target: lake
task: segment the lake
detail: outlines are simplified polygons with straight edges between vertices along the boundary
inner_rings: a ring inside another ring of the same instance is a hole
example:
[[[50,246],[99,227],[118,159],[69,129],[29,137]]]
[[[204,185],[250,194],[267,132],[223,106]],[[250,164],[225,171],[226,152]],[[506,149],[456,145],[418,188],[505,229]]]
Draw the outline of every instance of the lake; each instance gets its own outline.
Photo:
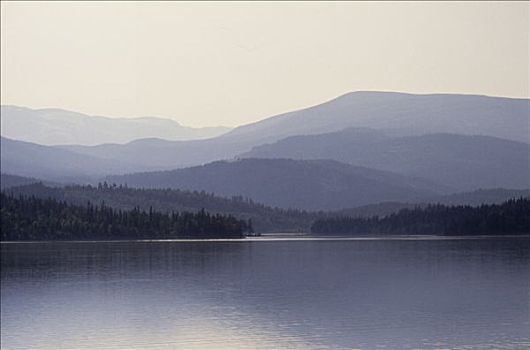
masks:
[[[530,349],[530,238],[460,239],[324,239],[318,240],[261,238],[232,241],[5,243],[1,244],[1,349],[357,349]]]

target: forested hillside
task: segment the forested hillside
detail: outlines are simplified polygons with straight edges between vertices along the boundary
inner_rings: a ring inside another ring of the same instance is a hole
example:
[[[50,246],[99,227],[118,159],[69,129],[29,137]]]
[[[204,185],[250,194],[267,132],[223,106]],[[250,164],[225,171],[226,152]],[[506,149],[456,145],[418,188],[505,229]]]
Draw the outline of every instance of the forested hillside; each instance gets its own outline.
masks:
[[[494,189],[481,189],[469,192],[463,192],[447,195],[431,197],[421,202],[386,202],[338,210],[329,215],[340,216],[363,217],[379,216],[383,217],[399,211],[402,209],[413,209],[418,207],[423,208],[431,204],[458,205],[479,206],[485,204],[500,204],[508,200],[516,198],[530,198],[530,189],[519,190],[498,188]]]
[[[252,230],[250,226],[244,221],[238,220],[232,216],[212,215],[202,210],[196,213],[184,212],[163,213],[151,210],[145,211],[137,207],[132,210],[125,211],[107,206],[103,203],[99,205],[94,205],[89,202],[84,206],[73,205],[52,198],[46,199],[22,196],[17,197],[0,193],[1,202],[0,213],[2,228],[1,233],[1,239],[5,241],[30,240],[71,240],[116,239],[152,239],[185,238],[242,238],[244,232]]]
[[[50,187],[39,183],[30,185],[11,188],[6,190],[7,193],[12,193],[16,195],[35,196],[41,198],[50,198],[78,205],[84,205],[89,201],[99,205],[103,200],[107,206],[124,210],[131,210],[137,207],[143,210],[147,210],[151,207],[155,210],[162,212],[183,211],[196,211],[203,208],[208,212],[234,216],[245,221],[251,220],[256,232],[277,232],[308,231],[311,223],[315,219],[317,214],[298,210],[285,210],[266,206],[240,196],[225,198],[204,192],[169,189],[141,189],[124,186],[110,185],[103,183],[98,186],[82,186]]]
[[[39,180],[34,178],[24,177],[16,175],[5,174],[3,173],[1,174],[0,175],[0,188],[3,189],[11,187],[21,186],[35,183],[42,182]]]
[[[119,185],[102,183],[97,186],[88,185],[84,186],[77,185],[62,187],[52,187],[37,183],[4,189],[6,193],[17,195],[34,196],[42,199],[51,198],[77,205],[84,205],[88,202],[99,204],[104,201],[107,206],[117,209],[126,210],[131,210],[137,207],[146,211],[150,208],[165,213],[175,211],[187,211],[194,212],[204,208],[208,212],[234,216],[239,219],[246,221],[251,220],[256,232],[308,232],[312,222],[320,218],[343,216],[356,217],[369,217],[376,216],[383,217],[397,212],[402,209],[424,208],[431,203],[450,205],[461,205],[478,206],[484,204],[499,204],[509,199],[521,197],[530,197],[530,190],[512,190],[500,189],[484,190],[429,198],[429,202],[385,202],[369,205],[328,212],[314,212],[299,210],[287,210],[266,206],[244,197],[236,196],[230,198],[222,197],[202,191],[192,191],[173,189],[140,189]]]
[[[397,234],[478,235],[501,234],[530,234],[530,198],[524,198],[508,200],[502,204],[482,205],[477,207],[463,206],[430,205],[424,208],[404,209],[398,212],[382,218],[376,216],[370,218],[340,217],[320,219],[314,222],[311,229],[312,233],[331,234]]]

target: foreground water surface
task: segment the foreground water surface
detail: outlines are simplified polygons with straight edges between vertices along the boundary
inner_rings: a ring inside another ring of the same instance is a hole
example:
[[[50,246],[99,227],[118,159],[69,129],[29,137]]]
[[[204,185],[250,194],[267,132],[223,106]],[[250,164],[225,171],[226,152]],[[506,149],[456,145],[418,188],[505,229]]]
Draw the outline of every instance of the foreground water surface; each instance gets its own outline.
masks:
[[[493,238],[468,240],[407,239],[403,240],[312,240],[296,239],[282,240],[260,239],[242,241],[176,242],[21,243],[1,245],[1,345],[2,349],[355,349],[530,349],[530,238]]]

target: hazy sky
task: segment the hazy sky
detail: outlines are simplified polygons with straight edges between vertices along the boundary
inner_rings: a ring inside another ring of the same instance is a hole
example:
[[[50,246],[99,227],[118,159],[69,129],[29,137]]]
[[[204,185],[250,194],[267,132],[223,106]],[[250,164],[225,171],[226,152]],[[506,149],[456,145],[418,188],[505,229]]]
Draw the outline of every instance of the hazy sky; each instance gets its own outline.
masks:
[[[13,2],[1,1],[1,103],[36,107],[57,107],[93,114],[116,116],[167,116],[191,126],[216,125],[236,125],[261,119],[275,114],[316,104],[347,92],[358,90],[386,90],[424,93],[437,92],[482,94],[515,97],[529,97],[530,7],[528,2],[506,3],[483,2],[393,3],[343,2],[331,3],[307,2],[220,3],[122,2]]]

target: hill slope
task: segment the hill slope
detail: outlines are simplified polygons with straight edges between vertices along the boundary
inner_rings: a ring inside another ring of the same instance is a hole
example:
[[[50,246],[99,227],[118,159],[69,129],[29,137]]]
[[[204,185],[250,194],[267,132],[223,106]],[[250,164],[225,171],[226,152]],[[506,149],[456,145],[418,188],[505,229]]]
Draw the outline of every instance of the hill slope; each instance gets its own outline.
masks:
[[[137,168],[123,162],[99,158],[91,156],[79,154],[64,149],[8,139],[6,138],[1,138],[0,160],[2,172],[28,177],[35,177],[47,180],[60,181],[70,181],[83,182],[95,177],[103,176],[109,174],[118,174],[132,171]]]
[[[201,166],[169,171],[142,173],[108,177],[109,181],[136,187],[159,188],[172,188],[202,190],[224,196],[241,195],[270,206],[311,210],[330,210],[392,200],[406,201],[415,200],[441,192],[447,189],[427,181],[403,176],[393,173],[349,165],[329,160],[301,161],[280,159],[247,159],[230,162],[222,161]]]
[[[351,164],[401,173],[407,175],[426,178],[459,190],[472,190],[480,188],[530,188],[530,144],[506,140],[493,137],[446,134],[432,134],[417,136],[393,137],[379,131],[366,129],[347,129],[338,132],[316,135],[290,137],[277,142],[256,147],[249,152],[242,154],[241,157],[258,158],[325,159],[332,159]]]
[[[419,202],[385,202],[344,209],[329,214],[332,216],[346,216],[357,217],[386,216],[390,214],[395,213],[402,209],[413,209],[417,207],[425,207],[431,204],[456,205],[479,206],[485,204],[500,204],[510,199],[525,198],[530,198],[530,189],[523,189],[519,190],[498,188],[496,189],[482,189],[470,192],[464,192],[427,198]]]

